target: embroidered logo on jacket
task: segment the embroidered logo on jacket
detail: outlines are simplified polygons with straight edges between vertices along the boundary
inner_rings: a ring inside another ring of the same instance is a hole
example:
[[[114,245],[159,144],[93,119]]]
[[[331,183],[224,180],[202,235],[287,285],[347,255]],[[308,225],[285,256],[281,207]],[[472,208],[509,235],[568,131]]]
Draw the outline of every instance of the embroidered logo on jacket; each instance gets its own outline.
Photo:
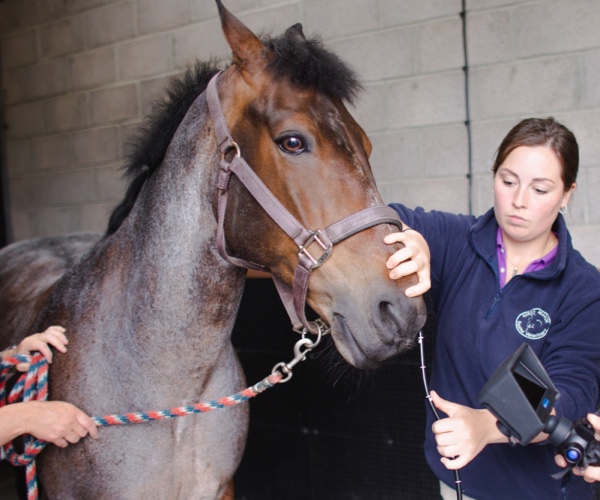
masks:
[[[539,308],[535,308],[528,311],[525,311],[519,314],[515,322],[515,326],[519,334],[529,339],[539,339],[544,337],[548,333],[551,323],[551,319],[548,313]]]

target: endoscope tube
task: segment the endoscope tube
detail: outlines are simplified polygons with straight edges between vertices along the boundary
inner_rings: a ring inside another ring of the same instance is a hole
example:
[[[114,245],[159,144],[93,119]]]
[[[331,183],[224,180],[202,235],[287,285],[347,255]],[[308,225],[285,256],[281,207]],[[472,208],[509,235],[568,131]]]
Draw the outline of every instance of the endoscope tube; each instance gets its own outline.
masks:
[[[428,386],[426,374],[426,369],[424,353],[424,338],[421,331],[419,331],[418,341],[419,345],[421,366],[420,366],[426,398],[432,411],[437,421],[441,419],[433,403]],[[462,492],[462,486],[459,471],[458,469],[453,471],[454,473],[456,494],[457,500],[462,500],[463,497]]]

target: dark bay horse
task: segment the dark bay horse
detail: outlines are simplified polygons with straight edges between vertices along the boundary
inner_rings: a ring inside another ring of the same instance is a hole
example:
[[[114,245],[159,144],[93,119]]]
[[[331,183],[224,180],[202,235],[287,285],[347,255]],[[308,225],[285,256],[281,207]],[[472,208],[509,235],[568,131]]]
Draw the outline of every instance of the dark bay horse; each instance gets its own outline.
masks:
[[[127,167],[131,182],[124,200],[112,214],[107,233],[58,281],[39,288],[51,295],[37,316],[36,331],[50,324],[65,325],[70,341],[67,355],[57,355],[50,371],[50,398],[72,402],[92,416],[167,408],[228,396],[245,387],[244,377],[230,339],[247,271],[231,263],[243,262],[268,271],[292,297],[291,318],[312,330],[303,318],[304,299],[330,327],[334,344],[347,361],[358,368],[373,368],[410,347],[426,316],[423,301],[403,295],[417,277],[391,281],[384,263],[395,249],[382,243],[384,235],[399,229],[381,213],[385,210],[368,162],[371,147],[368,138],[346,109],[360,87],[352,71],[316,39],[306,39],[299,24],[276,38],[259,39],[217,1],[223,30],[233,54],[233,63],[219,74],[214,64],[200,64],[172,87],[167,101],[148,124]],[[154,423],[102,428],[99,440],[86,439],[63,450],[49,445],[39,457],[40,477],[51,499],[223,498],[243,453],[247,429],[246,404],[205,414]],[[251,175],[241,170],[228,175],[242,158],[251,166]],[[23,326],[12,324],[16,337],[32,333]],[[322,232],[310,231],[300,239],[303,228],[328,228]],[[273,195],[257,196],[252,185]],[[228,128],[236,145],[226,144]],[[309,259],[308,267],[300,268],[298,262]]]

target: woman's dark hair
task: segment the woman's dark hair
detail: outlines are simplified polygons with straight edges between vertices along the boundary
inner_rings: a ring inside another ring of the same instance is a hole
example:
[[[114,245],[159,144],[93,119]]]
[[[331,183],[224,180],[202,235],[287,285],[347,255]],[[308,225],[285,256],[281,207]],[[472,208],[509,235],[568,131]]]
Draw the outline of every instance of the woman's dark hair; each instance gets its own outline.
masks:
[[[492,169],[494,176],[500,166],[514,149],[521,146],[546,146],[552,149],[559,159],[562,165],[561,177],[563,181],[565,191],[569,190],[572,185],[576,181],[579,163],[579,151],[577,142],[573,133],[563,125],[557,122],[550,116],[549,118],[529,118],[523,120],[513,127],[503,140],[497,152]]]

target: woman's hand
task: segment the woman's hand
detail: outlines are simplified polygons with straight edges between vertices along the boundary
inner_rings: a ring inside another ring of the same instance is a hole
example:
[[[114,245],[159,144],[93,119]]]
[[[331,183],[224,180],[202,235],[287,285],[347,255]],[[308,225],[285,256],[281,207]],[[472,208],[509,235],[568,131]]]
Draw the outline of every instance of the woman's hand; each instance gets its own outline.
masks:
[[[428,244],[420,233],[409,228],[402,232],[398,232],[387,235],[384,239],[385,244],[403,243],[405,246],[393,254],[386,263],[386,267],[390,270],[389,275],[391,279],[395,280],[416,273],[418,278],[418,283],[406,289],[405,294],[410,297],[415,297],[423,294],[431,288],[430,273],[430,254]]]
[[[589,466],[584,469],[572,468],[574,474],[582,477],[587,482],[592,483],[600,480],[600,466]],[[588,414],[586,418],[594,428],[595,432],[595,439],[600,441],[600,416],[593,414]],[[561,467],[567,467],[568,464],[562,455],[556,455],[555,462]]]
[[[94,438],[98,438],[98,431],[95,423],[88,415],[72,404],[61,401],[29,401],[24,403],[16,403],[7,407],[18,412],[23,426],[22,433],[31,434],[37,438],[54,444],[60,447],[65,447],[70,443],[76,443],[88,434]]]
[[[43,332],[31,335],[22,340],[16,348],[7,350],[2,353],[2,360],[17,354],[24,354],[29,355],[35,351],[40,352],[50,364],[54,356],[50,347],[51,345],[59,351],[65,353],[67,350],[66,345],[69,341],[65,335],[65,329],[60,326],[51,326]],[[26,372],[29,368],[29,363],[19,363],[16,367],[17,371]]]
[[[432,428],[437,444],[437,449],[442,457],[441,461],[447,469],[452,470],[462,468],[477,456],[487,444],[494,443],[507,442],[508,440],[498,429],[496,425],[497,419],[486,409],[479,410],[457,404],[443,399],[433,391],[431,391],[432,401],[436,408],[447,414],[449,418],[444,418],[433,423]]]

